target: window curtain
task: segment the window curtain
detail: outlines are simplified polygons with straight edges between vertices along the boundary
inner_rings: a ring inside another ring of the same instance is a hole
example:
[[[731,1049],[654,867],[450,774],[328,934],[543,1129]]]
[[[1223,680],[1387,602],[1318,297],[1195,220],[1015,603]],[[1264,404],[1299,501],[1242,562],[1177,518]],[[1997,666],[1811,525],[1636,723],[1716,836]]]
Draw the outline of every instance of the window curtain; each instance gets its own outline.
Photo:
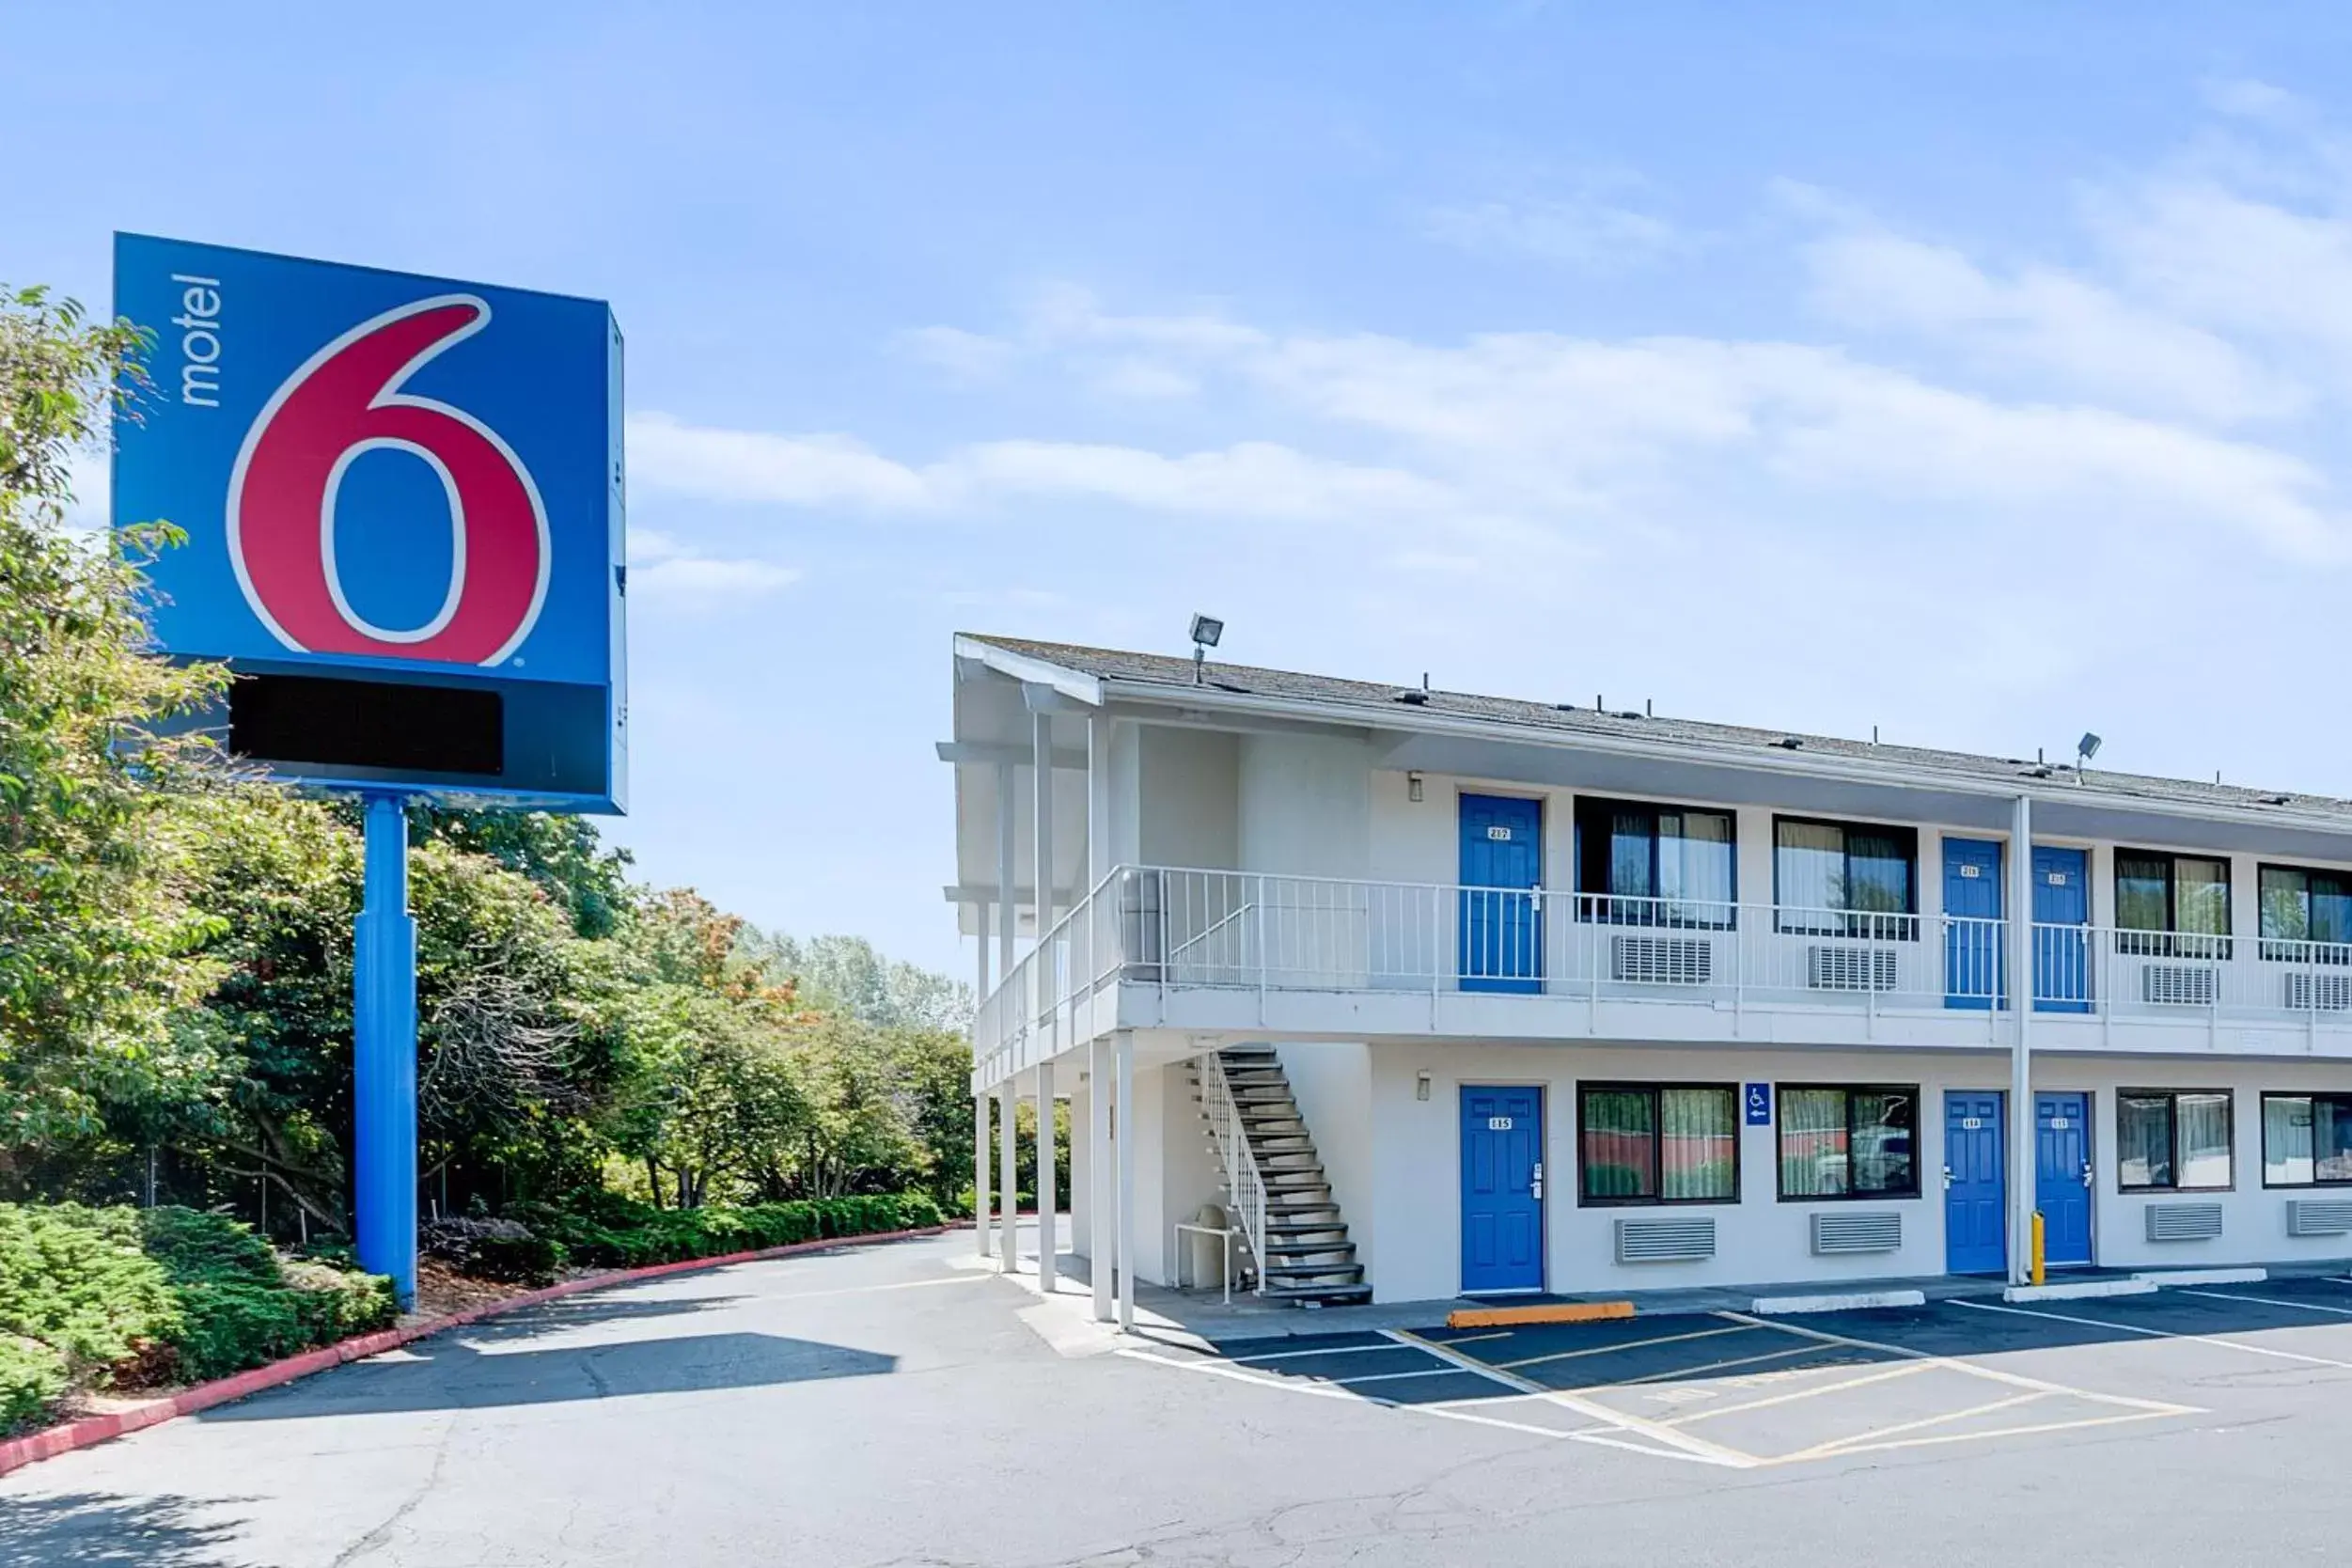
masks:
[[[1615,898],[1647,899],[1658,896],[1653,878],[1654,818],[1648,812],[1617,811],[1609,819],[1609,879],[1607,891]],[[1614,917],[1647,924],[1647,905],[1616,905],[1612,911]]]
[[[2118,1166],[2119,1183],[2124,1187],[2172,1187],[2174,1184],[2172,1151],[2172,1145],[2173,1098],[2169,1095],[2125,1096],[2120,1101]]]
[[[1733,875],[1733,819],[1727,815],[1707,812],[1660,813],[1657,839],[1658,897],[1673,902],[1667,906],[1669,917],[1675,924],[1723,927],[1731,925]]]
[[[1780,1192],[1785,1197],[1840,1196],[1847,1191],[1849,1168],[1845,1091],[1838,1090],[1784,1088],[1779,1091]]]
[[[2310,1184],[2313,1179],[2313,1101],[2305,1096],[2267,1096],[2263,1101],[2265,1183],[2276,1185]]]
[[[2175,1096],[2178,1121],[2179,1185],[2185,1187],[2224,1187],[2232,1182],[2232,1100],[2226,1092],[2189,1092]]]
[[[1782,929],[1802,932],[1843,931],[1843,920],[1821,912],[1843,910],[1846,906],[1844,831],[1835,824],[1783,821],[1777,824],[1776,859],[1777,897],[1783,910]]]
[[[2226,861],[2179,856],[2173,861],[2175,931],[2186,936],[2226,938],[2229,933],[2228,866]],[[2226,948],[2216,942],[2183,944],[2182,951],[2191,956],[2227,956]]]
[[[2352,1182],[2352,1099],[2335,1096],[2316,1096],[2312,1103],[2313,1181],[2324,1183]]]
[[[2171,927],[2168,893],[2170,869],[2163,859],[2118,852],[2116,862],[2116,922],[2120,929],[2141,932],[2165,932]],[[2143,946],[2125,946],[2124,951],[2153,950]]]
[[[1856,1192],[1905,1193],[1914,1189],[1915,1095],[1903,1091],[1854,1091],[1851,1096],[1850,1190]]]
[[[1660,1090],[1661,1162],[1660,1197],[1669,1200],[1732,1200],[1735,1198],[1736,1107],[1732,1090],[1716,1089],[1667,1089]]]
[[[1655,1129],[1652,1096],[1645,1091],[1593,1090],[1581,1094],[1582,1120],[1581,1152],[1583,1190],[1587,1198],[1614,1199],[1654,1197],[1652,1182],[1655,1164]]]

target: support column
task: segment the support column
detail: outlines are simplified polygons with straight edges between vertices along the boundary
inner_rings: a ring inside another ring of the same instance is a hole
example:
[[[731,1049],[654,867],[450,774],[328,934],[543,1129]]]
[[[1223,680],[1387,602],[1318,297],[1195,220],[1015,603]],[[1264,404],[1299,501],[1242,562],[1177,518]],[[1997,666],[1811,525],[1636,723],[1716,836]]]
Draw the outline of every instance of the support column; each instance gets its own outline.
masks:
[[[1009,763],[999,763],[996,769],[998,814],[997,896],[998,951],[997,969],[999,983],[1010,980],[1015,966],[1015,945],[1017,927],[1014,875],[1015,834],[1014,767]]]
[[[1007,1274],[1017,1272],[1017,1151],[1015,1079],[1009,1075],[997,1088],[1000,1212],[999,1258],[1002,1270]]]
[[[2021,793],[2014,803],[2009,855],[2008,922],[2008,994],[2014,1019],[2011,1087],[2008,1112],[2010,1212],[2008,1261],[2011,1283],[2026,1283],[2030,1278],[2031,1218],[2036,1210],[2035,1179],[2036,1108],[2033,1102],[2031,1051],[2034,981],[2031,910],[2031,798]]]
[[[1051,937],[1055,917],[1053,725],[1050,712],[1033,713],[1033,866],[1036,915],[1035,1011],[1047,1034],[1039,1050],[1035,1097],[1037,1123],[1034,1133],[1038,1165],[1036,1189],[1039,1235],[1039,1278],[1041,1292],[1051,1293],[1055,1278],[1056,1189],[1054,1158],[1053,1058],[1059,1047],[1057,975],[1058,970]]]
[[[1117,1211],[1117,1322],[1122,1333],[1134,1331],[1135,1242],[1135,1137],[1132,1032],[1121,1029],[1115,1036],[1116,1083],[1115,1137],[1118,1174]]]
[[[1117,1259],[1116,1219],[1113,1213],[1116,1174],[1112,1167],[1111,1124],[1114,1068],[1111,1038],[1100,1036],[1089,1044],[1088,1138],[1090,1263],[1092,1315],[1095,1322],[1111,1322],[1114,1314],[1114,1279]]]
[[[975,1095],[974,1217],[978,1255],[985,1260],[991,1253],[991,1197],[989,1099],[984,1093]],[[977,960],[975,1007],[985,1002],[991,989],[989,904],[977,902],[975,922]]]
[[[406,802],[396,794],[377,794],[365,803],[364,902],[354,929],[353,1092],[354,1096],[353,1178],[357,1254],[363,1269],[391,1277],[400,1304],[408,1309],[415,1300],[417,1237],[416,924],[408,908]]]
[[[1041,1293],[1051,1294],[1057,1278],[1056,1243],[1058,1230],[1055,1131],[1055,1067],[1052,1059],[1042,1060],[1037,1067],[1035,1102],[1038,1123],[1035,1133],[1037,1167],[1037,1208],[1040,1237],[1039,1281]]]
[[[975,1125],[974,1216],[978,1255],[984,1259],[991,1255],[991,1190],[990,1097],[984,1093],[974,1096]]]

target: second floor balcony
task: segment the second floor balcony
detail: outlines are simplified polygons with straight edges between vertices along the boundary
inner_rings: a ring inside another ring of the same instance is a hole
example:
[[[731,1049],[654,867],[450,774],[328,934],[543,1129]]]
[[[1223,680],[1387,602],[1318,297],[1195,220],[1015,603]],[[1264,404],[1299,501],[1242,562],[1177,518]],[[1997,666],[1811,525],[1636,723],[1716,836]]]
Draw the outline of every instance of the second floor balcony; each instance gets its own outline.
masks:
[[[2031,1000],[2037,1050],[2352,1056],[2352,945],[2039,922],[2027,933],[2031,975],[2017,985],[2007,920],[1910,912],[1309,877],[1199,869],[1132,867],[1117,869],[1066,915],[982,1005],[974,1028],[978,1085],[1115,1028],[1162,1028],[1224,1039],[1747,1042],[1988,1049],[2011,1042],[2019,989]]]

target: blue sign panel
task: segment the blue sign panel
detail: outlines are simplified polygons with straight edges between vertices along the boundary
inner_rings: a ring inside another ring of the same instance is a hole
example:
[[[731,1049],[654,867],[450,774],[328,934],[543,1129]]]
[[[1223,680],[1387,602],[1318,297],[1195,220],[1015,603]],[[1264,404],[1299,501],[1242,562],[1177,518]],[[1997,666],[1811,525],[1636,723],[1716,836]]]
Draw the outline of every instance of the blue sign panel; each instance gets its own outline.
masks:
[[[1748,1083],[1744,1087],[1745,1121],[1747,1125],[1766,1126],[1771,1125],[1772,1116],[1771,1087],[1766,1083]]]
[[[566,809],[620,810],[626,794],[620,337],[604,303],[147,237],[116,237],[116,312],[155,334],[137,419],[118,425],[112,499],[117,525],[168,520],[188,536],[153,563],[155,639],[170,656],[227,660],[240,675],[229,715],[233,744],[288,778],[360,788],[417,789]]]

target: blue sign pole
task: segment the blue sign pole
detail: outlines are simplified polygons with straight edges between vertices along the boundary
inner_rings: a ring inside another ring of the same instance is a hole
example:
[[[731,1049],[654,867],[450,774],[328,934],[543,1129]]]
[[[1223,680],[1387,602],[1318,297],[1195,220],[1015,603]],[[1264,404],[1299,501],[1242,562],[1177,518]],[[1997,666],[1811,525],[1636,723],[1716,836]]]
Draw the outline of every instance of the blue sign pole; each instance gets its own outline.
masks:
[[[417,1222],[416,924],[408,907],[406,802],[400,793],[381,792],[365,798],[364,904],[355,925],[354,1026],[354,1192],[358,1260],[363,1269],[392,1277],[402,1308],[413,1306],[416,1294]]]

